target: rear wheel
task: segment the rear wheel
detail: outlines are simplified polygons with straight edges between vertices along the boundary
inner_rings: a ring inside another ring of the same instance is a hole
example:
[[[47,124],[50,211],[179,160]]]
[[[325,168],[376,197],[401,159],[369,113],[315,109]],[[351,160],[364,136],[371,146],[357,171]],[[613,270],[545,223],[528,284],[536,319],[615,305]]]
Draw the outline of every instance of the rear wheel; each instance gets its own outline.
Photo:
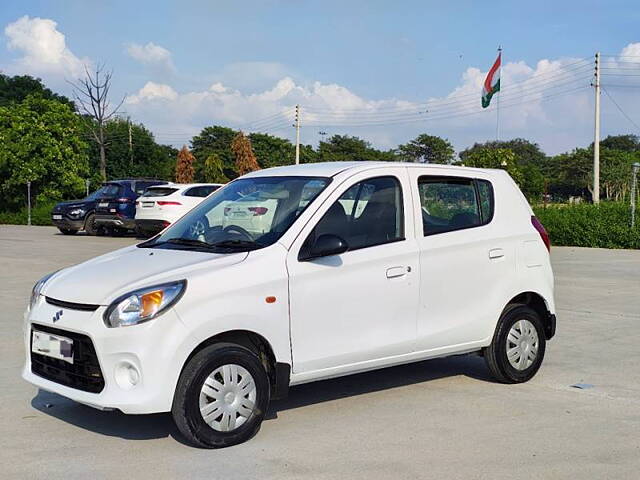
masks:
[[[59,228],[60,232],[65,235],[74,235],[79,231],[74,229],[73,229]]]
[[[526,306],[518,306],[507,311],[500,319],[491,345],[485,349],[484,356],[489,369],[497,380],[503,383],[521,383],[530,380],[537,372],[540,367],[544,357],[546,345],[544,330],[541,319],[537,312]]]
[[[185,366],[177,385],[172,408],[172,416],[177,427],[189,444],[204,448],[220,448],[242,443],[257,433],[263,420],[270,398],[270,386],[267,373],[259,358],[251,351],[239,345],[227,343],[221,343],[207,347],[196,354]]]

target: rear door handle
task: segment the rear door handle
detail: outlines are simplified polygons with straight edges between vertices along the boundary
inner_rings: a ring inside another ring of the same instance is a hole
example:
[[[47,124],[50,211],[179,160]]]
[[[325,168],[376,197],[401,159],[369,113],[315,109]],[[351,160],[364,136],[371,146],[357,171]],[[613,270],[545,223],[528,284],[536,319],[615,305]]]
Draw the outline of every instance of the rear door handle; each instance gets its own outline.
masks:
[[[389,279],[401,277],[407,274],[408,271],[410,271],[409,267],[396,266],[398,267],[392,267],[387,269],[386,273],[386,277]]]
[[[500,258],[504,256],[504,250],[501,248],[495,248],[490,250],[489,251],[489,258],[491,259],[495,259]]]

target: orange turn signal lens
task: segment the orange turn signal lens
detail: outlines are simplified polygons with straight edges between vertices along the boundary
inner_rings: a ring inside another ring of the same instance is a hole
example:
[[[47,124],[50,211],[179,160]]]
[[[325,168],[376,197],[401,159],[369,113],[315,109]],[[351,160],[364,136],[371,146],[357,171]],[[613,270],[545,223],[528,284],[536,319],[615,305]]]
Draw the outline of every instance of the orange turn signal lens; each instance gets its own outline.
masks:
[[[266,303],[275,303],[276,301],[276,297],[274,296],[267,296],[265,299]]]
[[[144,318],[145,317],[153,315],[157,312],[161,305],[164,295],[162,291],[155,291],[144,294],[140,297],[141,305],[141,312],[140,316]]]

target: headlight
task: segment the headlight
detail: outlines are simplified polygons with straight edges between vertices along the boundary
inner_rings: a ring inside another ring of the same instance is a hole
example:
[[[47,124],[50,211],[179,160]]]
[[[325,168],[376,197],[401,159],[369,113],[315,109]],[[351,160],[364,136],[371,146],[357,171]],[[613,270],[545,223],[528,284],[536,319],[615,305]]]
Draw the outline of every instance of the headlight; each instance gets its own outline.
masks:
[[[40,279],[33,287],[29,304],[29,309],[32,309],[35,305],[40,295],[42,289],[45,284],[53,275],[60,270],[49,274]]]
[[[81,208],[76,208],[78,209],[74,209],[69,212],[69,215],[74,216],[80,216],[84,214],[85,212],[85,210]]]
[[[126,294],[116,299],[107,309],[104,314],[104,322],[109,327],[118,327],[136,325],[154,319],[176,303],[181,297],[186,287],[186,280],[182,280],[176,282],[168,283],[140,289]]]

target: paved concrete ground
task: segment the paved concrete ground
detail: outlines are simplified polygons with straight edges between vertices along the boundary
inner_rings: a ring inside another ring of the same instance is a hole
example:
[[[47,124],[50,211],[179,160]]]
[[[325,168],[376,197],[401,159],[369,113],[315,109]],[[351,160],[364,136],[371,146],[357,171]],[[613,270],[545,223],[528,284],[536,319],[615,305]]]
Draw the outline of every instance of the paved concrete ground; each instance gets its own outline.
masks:
[[[134,239],[64,237],[49,227],[0,227],[0,433],[0,478],[85,479],[89,478],[200,478],[217,479],[316,478],[471,479],[640,478],[640,252],[554,247],[552,256],[556,274],[559,324],[557,337],[550,343],[543,368],[532,382],[509,387],[491,382],[481,358],[468,356],[431,361],[292,388],[290,399],[277,403],[257,437],[243,445],[219,451],[194,450],[176,441],[169,415],[126,416],[117,412],[101,412],[37,390],[19,379],[23,355],[21,340],[22,313],[33,283],[46,273],[131,243]],[[569,386],[578,382],[593,384],[594,388],[583,391]]]

